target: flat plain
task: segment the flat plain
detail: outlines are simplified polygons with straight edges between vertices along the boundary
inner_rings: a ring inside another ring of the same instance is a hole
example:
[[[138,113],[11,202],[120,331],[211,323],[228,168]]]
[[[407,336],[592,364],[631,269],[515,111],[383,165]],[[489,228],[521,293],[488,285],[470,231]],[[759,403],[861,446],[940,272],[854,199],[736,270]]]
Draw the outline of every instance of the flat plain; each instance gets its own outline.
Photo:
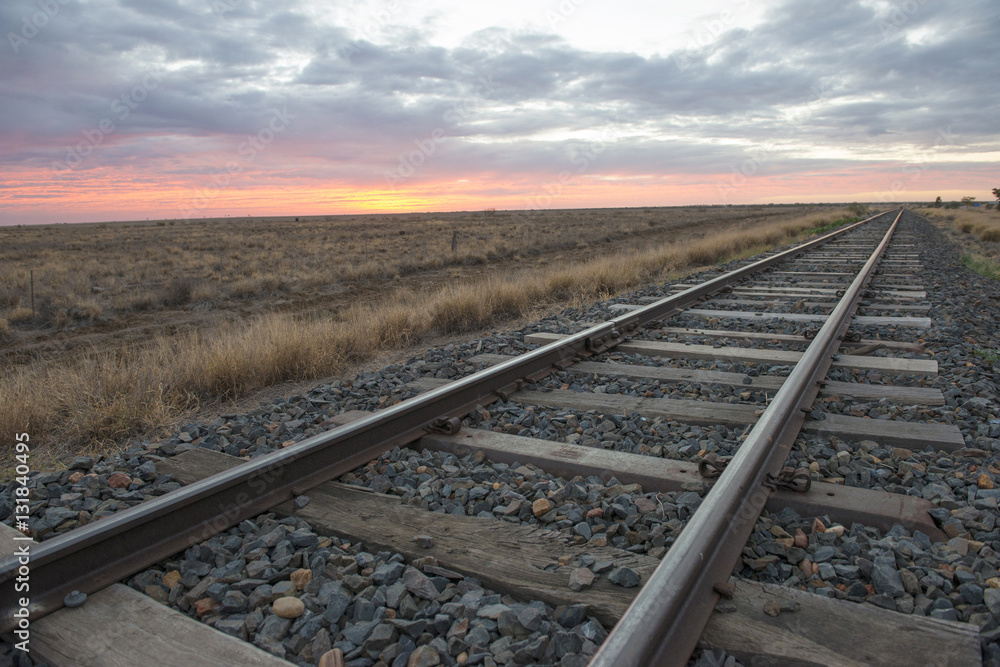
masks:
[[[382,355],[407,353],[444,336],[456,337],[603,297],[650,282],[683,275],[697,268],[787,243],[854,217],[842,206],[794,205],[564,210],[525,212],[484,211],[449,213],[146,221],[0,228],[0,429],[27,431],[43,446],[39,455],[56,463],[82,451],[99,451],[154,432],[201,409],[216,409],[286,382],[313,381],[350,372]]]

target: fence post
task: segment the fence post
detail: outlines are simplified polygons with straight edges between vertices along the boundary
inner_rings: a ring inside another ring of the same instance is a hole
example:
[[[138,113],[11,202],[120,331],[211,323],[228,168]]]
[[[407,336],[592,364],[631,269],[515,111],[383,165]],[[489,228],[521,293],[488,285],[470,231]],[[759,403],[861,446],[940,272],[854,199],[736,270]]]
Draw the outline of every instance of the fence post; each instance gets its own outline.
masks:
[[[35,308],[34,287],[33,270],[29,270],[30,278],[30,295],[32,314],[32,318],[35,319]]]
[[[451,249],[453,253],[457,253],[458,238],[458,234],[457,230],[455,230],[452,237],[451,244]]]

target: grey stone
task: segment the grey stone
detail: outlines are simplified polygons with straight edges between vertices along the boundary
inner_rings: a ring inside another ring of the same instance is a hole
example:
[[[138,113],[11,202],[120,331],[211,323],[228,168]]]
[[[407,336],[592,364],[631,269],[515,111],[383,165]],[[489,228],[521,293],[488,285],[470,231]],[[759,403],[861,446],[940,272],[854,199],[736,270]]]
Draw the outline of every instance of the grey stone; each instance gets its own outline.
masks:
[[[497,629],[501,636],[511,636],[516,635],[519,631],[523,631],[522,627],[518,621],[516,614],[512,611],[503,611],[497,619]]]
[[[1000,621],[1000,589],[996,588],[988,588],[984,590],[984,602],[991,613]]]
[[[421,619],[412,621],[400,619],[392,619],[390,623],[411,637],[418,638],[432,626],[427,619]]]
[[[596,561],[591,568],[595,574],[602,574],[609,571],[614,568],[614,563],[610,561]]]
[[[825,546],[825,545],[817,548],[813,556],[813,562],[822,563],[831,560],[836,554],[836,549],[832,546]]]
[[[266,618],[258,630],[257,637],[265,641],[274,642],[279,642],[284,638],[292,623],[291,619],[285,619],[272,614]]]
[[[959,621],[956,610],[952,608],[948,609],[931,609],[929,616],[940,620]]]
[[[234,590],[230,590],[226,592],[221,601],[220,611],[224,613],[236,613],[247,610],[247,597],[241,592]]]
[[[375,572],[372,575],[372,581],[377,584],[391,586],[397,583],[405,570],[404,563],[394,562],[392,563],[381,563],[375,568]]]
[[[626,588],[630,588],[638,586],[640,582],[640,576],[633,570],[626,567],[620,567],[613,570],[608,576],[608,580],[615,584]]]
[[[338,623],[341,618],[348,607],[351,601],[350,597],[343,593],[339,593],[331,597],[323,614],[323,618],[332,625]]]
[[[235,618],[231,619],[223,619],[216,622],[214,628],[224,633],[240,639],[244,639],[244,633],[245,621],[241,618]]]
[[[559,624],[567,629],[571,629],[579,625],[585,621],[587,614],[587,609],[586,605],[580,604],[563,606],[556,609],[556,619]]]
[[[982,604],[984,600],[984,589],[976,583],[967,583],[959,586],[958,591],[961,595],[963,600],[968,604],[976,605],[978,604]]]
[[[478,617],[491,619],[492,620],[496,620],[502,613],[511,611],[511,608],[503,604],[494,604],[485,606],[479,609],[477,613]]]
[[[523,608],[517,615],[517,619],[520,624],[528,630],[534,632],[539,630],[542,626],[545,620],[545,612],[533,606],[530,605]]]
[[[875,561],[872,569],[871,578],[872,583],[878,593],[889,595],[894,598],[902,596],[906,591],[900,573],[896,570],[894,561],[890,558],[878,557]]]
[[[548,652],[551,652],[555,657],[560,659],[569,654],[578,654],[582,647],[582,640],[577,634],[566,632],[557,632],[552,635],[548,648]]]
[[[481,625],[475,625],[466,634],[465,641],[471,648],[480,647],[484,647],[490,644],[490,636],[487,630]]]
[[[87,456],[81,456],[74,459],[69,466],[69,470],[75,470],[88,471],[93,467],[94,463],[93,457]]]
[[[410,593],[424,599],[432,600],[437,598],[439,592],[429,578],[421,572],[411,566],[407,566],[402,576],[402,581]]]
[[[78,518],[79,512],[65,507],[57,506],[47,508],[44,512],[44,521],[52,528],[56,528],[64,522]]]
[[[363,650],[369,657],[376,658],[383,650],[396,641],[398,634],[396,628],[387,623],[382,623],[377,625],[365,641],[363,645]]]
[[[377,620],[367,622],[352,624],[348,624],[342,631],[344,638],[356,646],[362,646],[366,640],[381,622]]]

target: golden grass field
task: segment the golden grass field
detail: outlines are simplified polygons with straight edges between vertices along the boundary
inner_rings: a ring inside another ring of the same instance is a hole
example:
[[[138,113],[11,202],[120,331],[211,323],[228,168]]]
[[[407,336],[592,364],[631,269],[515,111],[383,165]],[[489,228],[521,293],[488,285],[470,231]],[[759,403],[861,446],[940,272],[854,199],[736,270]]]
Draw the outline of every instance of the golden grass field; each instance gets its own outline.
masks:
[[[485,329],[692,272],[698,268],[789,243],[850,215],[845,207],[771,206],[576,210],[515,214],[496,212],[143,222],[0,228],[0,347],[4,371],[0,386],[0,432],[30,432],[36,464],[56,463],[84,451],[96,452],[141,437],[206,407],[218,407],[284,382],[317,380],[343,373],[388,352],[413,349],[439,336],[470,335]],[[28,272],[35,275],[35,316],[31,315]]]

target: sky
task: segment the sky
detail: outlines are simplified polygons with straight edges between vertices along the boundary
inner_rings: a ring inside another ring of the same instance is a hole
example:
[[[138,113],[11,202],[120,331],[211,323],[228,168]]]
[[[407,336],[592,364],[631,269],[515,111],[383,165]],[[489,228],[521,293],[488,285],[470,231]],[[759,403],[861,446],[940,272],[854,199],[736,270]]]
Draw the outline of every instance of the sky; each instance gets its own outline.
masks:
[[[0,18],[0,224],[239,216],[760,203],[950,200],[969,195],[987,202],[1000,179],[1000,4],[993,0],[838,0],[703,0],[692,2],[625,0],[388,1],[259,0],[2,0]]]

